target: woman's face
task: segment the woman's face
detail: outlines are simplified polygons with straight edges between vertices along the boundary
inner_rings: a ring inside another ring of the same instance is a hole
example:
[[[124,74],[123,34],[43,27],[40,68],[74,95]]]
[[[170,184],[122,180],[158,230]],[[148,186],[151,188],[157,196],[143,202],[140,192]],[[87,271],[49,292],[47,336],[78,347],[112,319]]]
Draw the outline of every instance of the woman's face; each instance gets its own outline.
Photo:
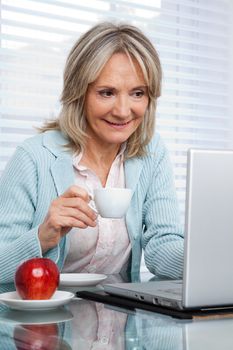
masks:
[[[96,81],[89,85],[86,97],[85,106],[87,125],[87,133],[91,138],[95,142],[106,147],[114,145],[119,145],[127,140],[135,131],[142,122],[149,101],[148,94],[148,90],[140,67],[136,61],[133,66],[126,54],[122,53],[117,53],[111,57],[104,67]]]

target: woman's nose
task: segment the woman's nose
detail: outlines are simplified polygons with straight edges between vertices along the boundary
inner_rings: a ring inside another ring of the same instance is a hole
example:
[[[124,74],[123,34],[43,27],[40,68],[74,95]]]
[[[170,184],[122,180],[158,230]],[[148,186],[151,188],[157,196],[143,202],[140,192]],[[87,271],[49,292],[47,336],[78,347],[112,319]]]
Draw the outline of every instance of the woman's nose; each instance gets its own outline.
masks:
[[[112,112],[113,116],[119,117],[121,118],[125,118],[129,117],[130,113],[131,113],[130,100],[128,96],[118,96],[115,101],[114,106]]]

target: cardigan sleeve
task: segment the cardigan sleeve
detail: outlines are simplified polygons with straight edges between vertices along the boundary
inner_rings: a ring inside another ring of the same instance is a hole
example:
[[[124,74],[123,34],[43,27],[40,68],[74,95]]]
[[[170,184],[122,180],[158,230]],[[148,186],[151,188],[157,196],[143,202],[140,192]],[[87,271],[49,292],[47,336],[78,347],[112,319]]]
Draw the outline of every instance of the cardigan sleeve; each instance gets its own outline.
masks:
[[[154,157],[152,155],[149,162],[153,163],[152,167],[153,169],[143,209],[143,213],[144,231],[142,237],[142,244],[145,251],[144,256],[147,268],[155,275],[173,278],[181,278],[183,269],[183,228],[180,222],[178,203],[174,184],[172,168],[167,150],[160,138]]]
[[[14,274],[17,267],[22,261],[37,256],[41,256],[41,249],[38,237],[38,226],[33,227],[33,220],[36,207],[38,190],[37,169],[35,162],[29,153],[25,151],[22,147],[18,147],[15,153],[6,167],[0,180],[0,283],[4,283],[13,282],[14,278]]]

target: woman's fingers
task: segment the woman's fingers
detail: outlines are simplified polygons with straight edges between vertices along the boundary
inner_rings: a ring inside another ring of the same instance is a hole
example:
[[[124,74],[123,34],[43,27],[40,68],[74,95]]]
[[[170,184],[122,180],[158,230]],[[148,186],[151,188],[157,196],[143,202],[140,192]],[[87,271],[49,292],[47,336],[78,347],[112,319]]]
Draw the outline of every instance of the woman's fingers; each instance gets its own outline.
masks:
[[[59,241],[61,237],[69,232],[72,227],[75,227],[83,229],[89,227],[87,226],[95,227],[96,223],[95,221],[97,217],[96,213],[90,208],[88,204],[90,200],[90,197],[87,192],[83,189],[77,186],[72,186],[60,196],[54,200],[52,202],[49,208],[49,210],[44,221],[39,228],[39,237],[43,253],[55,246]]]
[[[70,198],[59,197],[59,198],[53,201],[51,206],[54,207],[64,208],[65,207],[74,208],[79,210],[83,212],[87,215],[94,219],[96,218],[96,215],[92,208],[87,204],[89,203],[85,201],[81,198],[80,197]]]
[[[86,190],[77,186],[71,186],[69,189],[51,203],[50,211],[51,215],[53,212],[58,213],[63,216],[70,216],[82,222],[88,226],[96,226],[95,221],[97,217],[95,212],[88,204],[90,200],[90,196],[88,194]],[[66,209],[73,209],[69,210]]]
[[[74,185],[70,187],[58,198],[67,198],[78,197],[83,199],[84,201],[89,202],[90,198],[90,197],[87,191],[82,188],[75,185]]]
[[[72,217],[78,220],[83,222],[85,225],[94,227],[96,225],[95,221],[97,217],[97,215],[91,207],[86,202],[79,198],[61,198],[63,199],[55,200],[51,205],[49,211],[49,216],[53,218],[53,220],[54,224],[59,221],[59,217]],[[75,225],[73,226],[77,227],[81,227],[79,226]]]
[[[61,219],[60,220],[63,227],[64,225],[64,219],[65,221],[65,226],[80,227],[80,222],[84,223],[84,225],[89,226],[95,227],[96,225],[96,216],[95,212],[93,216],[92,212],[94,212],[90,209],[91,214],[87,215],[84,211],[77,210],[76,208],[68,207],[63,207],[59,209],[59,213],[58,214]],[[76,220],[76,224],[74,226],[74,220]]]

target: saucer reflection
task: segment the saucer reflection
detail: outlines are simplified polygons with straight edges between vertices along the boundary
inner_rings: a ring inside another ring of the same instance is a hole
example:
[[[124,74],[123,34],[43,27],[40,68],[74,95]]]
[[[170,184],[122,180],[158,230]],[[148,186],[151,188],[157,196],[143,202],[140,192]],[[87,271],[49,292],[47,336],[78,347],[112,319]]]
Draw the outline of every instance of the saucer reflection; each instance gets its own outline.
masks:
[[[50,310],[41,312],[33,313],[25,311],[17,311],[9,309],[5,310],[5,311],[0,313],[0,325],[1,323],[2,322],[12,323],[29,324],[46,324],[64,322],[69,321],[73,319],[73,314],[67,309],[63,308],[57,308],[59,309]]]

